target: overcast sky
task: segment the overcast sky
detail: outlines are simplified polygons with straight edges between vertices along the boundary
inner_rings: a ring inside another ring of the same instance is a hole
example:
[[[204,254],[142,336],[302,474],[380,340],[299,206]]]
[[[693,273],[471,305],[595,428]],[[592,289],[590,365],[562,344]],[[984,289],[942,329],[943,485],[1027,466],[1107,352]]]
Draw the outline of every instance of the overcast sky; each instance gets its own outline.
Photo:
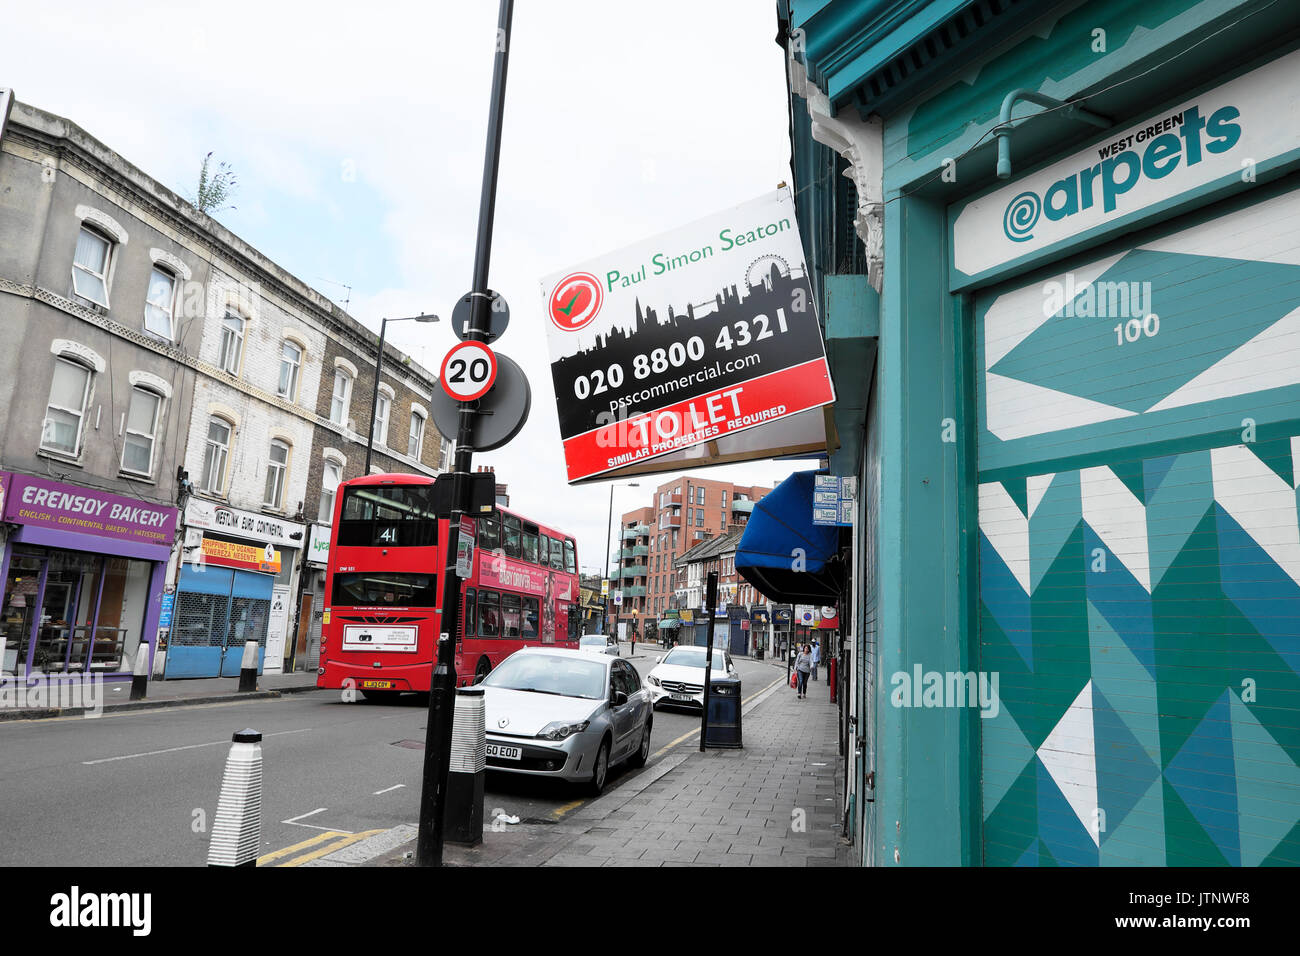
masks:
[[[347,311],[377,332],[381,318],[437,311],[443,325],[390,324],[389,339],[434,371],[455,338],[445,322],[457,297],[470,289],[497,11],[493,1],[404,3],[160,2],[64,2],[13,5],[4,13],[6,41],[0,79],[23,102],[65,116],[164,184],[190,196],[205,152],[231,164],[239,177],[234,206],[215,217],[273,260],[340,304],[350,295]],[[490,283],[511,305],[512,324],[496,347],[522,364],[534,389],[530,422],[510,446],[475,457],[508,483],[514,508],[577,535],[583,568],[598,569],[609,500],[608,485],[567,486],[545,343],[540,278],[769,191],[790,177],[783,55],[776,42],[775,0],[662,0],[654,4],[520,0],[515,9]],[[708,469],[701,476],[767,486],[809,463],[765,462]],[[615,512],[641,507],[664,477],[639,477],[641,488],[616,491]]]

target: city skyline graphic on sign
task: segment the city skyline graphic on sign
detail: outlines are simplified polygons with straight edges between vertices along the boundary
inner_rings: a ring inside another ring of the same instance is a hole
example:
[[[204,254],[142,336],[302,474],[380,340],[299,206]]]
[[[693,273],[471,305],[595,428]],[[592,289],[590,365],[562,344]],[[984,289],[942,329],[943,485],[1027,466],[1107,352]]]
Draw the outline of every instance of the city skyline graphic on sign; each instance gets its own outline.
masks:
[[[698,335],[704,342],[705,358],[640,380],[628,373],[618,388],[610,388],[599,403],[577,403],[560,400],[560,432],[565,439],[607,423],[597,417],[618,399],[715,363],[748,355],[757,355],[756,363],[710,378],[702,388],[716,390],[798,363],[824,357],[810,286],[802,270],[782,269],[783,261],[771,256],[766,272],[749,288],[745,283],[730,283],[702,303],[688,303],[683,312],[671,303],[662,319],[659,310],[635,298],[631,320],[624,323],[615,318],[607,328],[597,334],[593,343],[553,362],[552,373],[557,395],[565,396],[575,378],[603,372],[612,362],[621,361],[630,370],[629,357],[668,348]],[[770,335],[761,338],[761,327],[749,344],[724,351],[714,347],[722,328],[741,321],[749,323],[758,316],[766,316]],[[781,310],[789,332],[779,333],[777,310]],[[627,406],[628,417],[653,407]]]

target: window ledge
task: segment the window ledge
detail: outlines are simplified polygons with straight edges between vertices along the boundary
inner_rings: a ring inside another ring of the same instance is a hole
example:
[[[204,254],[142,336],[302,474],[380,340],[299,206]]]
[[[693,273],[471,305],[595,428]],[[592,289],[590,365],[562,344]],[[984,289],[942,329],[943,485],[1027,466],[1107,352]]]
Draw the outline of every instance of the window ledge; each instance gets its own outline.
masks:
[[[39,448],[37,452],[37,456],[81,469],[85,467],[78,456],[71,456],[61,452],[44,448]]]
[[[178,344],[176,339],[169,337],[142,327],[141,334],[167,346],[175,348]]]
[[[117,478],[139,484],[147,484],[157,486],[157,479],[152,476],[135,473],[124,469],[119,471]]]

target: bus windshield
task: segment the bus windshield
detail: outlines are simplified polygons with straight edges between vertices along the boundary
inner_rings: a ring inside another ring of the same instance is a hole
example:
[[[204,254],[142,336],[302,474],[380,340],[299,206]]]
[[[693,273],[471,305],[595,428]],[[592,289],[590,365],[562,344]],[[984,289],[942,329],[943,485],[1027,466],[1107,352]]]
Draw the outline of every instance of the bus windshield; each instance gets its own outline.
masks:
[[[428,547],[438,544],[437,518],[433,505],[432,485],[374,485],[345,488],[336,540],[339,546],[386,547]]]

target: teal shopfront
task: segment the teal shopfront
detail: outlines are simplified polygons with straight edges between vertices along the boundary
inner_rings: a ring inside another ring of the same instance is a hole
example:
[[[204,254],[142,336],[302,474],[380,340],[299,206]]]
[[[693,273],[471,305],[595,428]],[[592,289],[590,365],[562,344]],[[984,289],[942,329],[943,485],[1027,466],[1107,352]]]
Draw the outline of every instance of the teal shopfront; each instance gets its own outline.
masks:
[[[866,864],[1261,866],[1300,864],[1300,111],[1300,9],[1283,3],[1089,2],[1033,8],[955,2],[905,5],[886,23],[869,3],[792,3],[790,28],[802,30],[791,91],[812,122],[793,136],[802,225],[825,272],[820,297],[827,327],[878,330],[878,354],[861,382],[837,372],[837,430],[848,437],[832,470],[859,478],[854,587],[844,626],[855,658],[856,758],[846,823]],[[901,705],[888,694],[891,680],[914,670],[998,678],[998,707]],[[877,273],[838,276],[846,209]],[[825,169],[842,170],[858,195],[822,186]],[[827,332],[832,366],[853,345]]]

